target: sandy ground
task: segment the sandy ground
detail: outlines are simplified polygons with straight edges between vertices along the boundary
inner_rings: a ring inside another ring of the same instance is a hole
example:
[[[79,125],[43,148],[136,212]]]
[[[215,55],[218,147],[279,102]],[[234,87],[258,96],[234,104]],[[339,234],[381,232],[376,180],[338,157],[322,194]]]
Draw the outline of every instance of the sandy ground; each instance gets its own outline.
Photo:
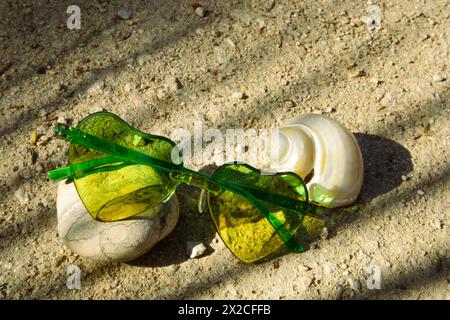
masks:
[[[450,299],[449,272],[450,118],[449,114],[450,6],[446,0],[374,1],[382,12],[381,27],[371,31],[362,18],[367,15],[368,2],[327,0],[309,1],[201,1],[208,12],[204,18],[195,14],[190,1],[76,1],[81,9],[81,30],[69,30],[66,26],[66,1],[4,1],[0,5],[0,298],[96,299],[113,298],[136,299],[159,298],[327,299],[388,298],[413,299]],[[193,188],[183,187],[178,191],[182,207],[180,220],[175,230],[149,253],[130,263],[97,263],[77,256],[62,245],[56,234],[56,185],[47,179],[47,170],[66,164],[67,144],[51,138],[53,125],[57,120],[75,123],[90,113],[99,110],[115,112],[135,126],[145,131],[168,136],[178,127],[192,128],[194,121],[201,120],[206,126],[217,128],[270,128],[293,116],[309,112],[319,112],[333,117],[355,133],[362,149],[366,166],[364,186],[355,211],[336,210],[334,224],[327,239],[319,239],[303,254],[289,254],[268,262],[247,265],[240,262],[219,242],[214,241],[215,233],[209,217],[196,213],[192,204]],[[73,262],[82,270],[82,289],[70,291],[66,286],[67,266]],[[184,243],[192,240],[202,241],[210,247],[206,256],[196,259],[187,259]],[[381,273],[381,289],[368,289],[371,265],[378,267]],[[126,21],[116,16],[123,6],[132,8],[132,17]],[[234,99],[234,92],[246,93],[247,99]],[[173,77],[178,79],[183,88],[172,88]],[[33,132],[37,132],[37,141],[32,141]]]

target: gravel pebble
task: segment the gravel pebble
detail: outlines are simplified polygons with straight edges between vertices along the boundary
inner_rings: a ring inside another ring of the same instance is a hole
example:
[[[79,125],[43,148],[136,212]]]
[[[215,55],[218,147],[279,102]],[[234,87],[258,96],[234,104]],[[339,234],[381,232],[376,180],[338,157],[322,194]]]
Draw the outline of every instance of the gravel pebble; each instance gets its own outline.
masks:
[[[283,86],[287,86],[289,83],[290,82],[286,79],[284,77],[281,81],[281,83]]]
[[[156,95],[159,100],[162,100],[166,98],[167,97],[167,93],[162,87],[156,89]]]
[[[355,66],[356,67],[350,67],[346,69],[346,70],[348,77],[352,78],[356,78],[361,77],[365,74],[364,70],[359,67]]]
[[[42,108],[41,108],[38,113],[39,117],[44,117],[48,115],[48,113],[46,109]]]
[[[95,82],[87,89],[87,93],[90,95],[95,95],[101,93],[105,87],[105,83],[103,80],[99,80]]]
[[[125,84],[124,88],[125,92],[129,92],[133,91],[136,87],[135,83],[129,82]]]
[[[205,245],[202,243],[192,241],[188,241],[186,244],[186,252],[190,259],[196,258],[199,257],[205,253],[206,249]]]
[[[136,59],[136,63],[140,66],[142,67],[143,66],[148,62],[152,60],[152,56],[149,54],[141,54],[143,55],[139,55]]]
[[[201,7],[197,7],[195,10],[195,14],[200,17],[205,17],[206,15],[206,9],[204,7],[200,6]]]
[[[417,193],[419,196],[424,196],[425,194],[425,192],[423,190],[419,189],[418,188]]]
[[[320,235],[321,239],[327,239],[329,235],[329,232],[327,227],[323,227],[325,228],[322,228],[321,233]]]
[[[131,18],[132,14],[132,12],[130,8],[122,8],[117,12],[117,16],[122,19],[125,20],[127,20]]]
[[[336,269],[336,265],[332,263],[326,263],[324,266],[324,272],[325,274],[329,274],[333,273]]]
[[[433,75],[433,81],[436,82],[442,82],[446,80],[443,74],[441,73],[437,73]]]
[[[232,99],[244,99],[246,97],[245,94],[246,93],[240,92],[233,92],[231,96]]]
[[[165,87],[171,92],[174,92],[182,88],[182,84],[181,83],[177,77],[170,77],[166,79]]]
[[[378,78],[374,77],[375,78],[371,78],[370,82],[373,83],[375,86],[379,86],[377,85],[381,84],[382,81]]]
[[[67,119],[63,116],[58,116],[57,121],[57,123],[67,125]]]
[[[29,198],[29,194],[25,191],[23,187],[19,187],[14,193],[15,198],[18,200],[21,205],[24,205],[28,203],[30,199]]]

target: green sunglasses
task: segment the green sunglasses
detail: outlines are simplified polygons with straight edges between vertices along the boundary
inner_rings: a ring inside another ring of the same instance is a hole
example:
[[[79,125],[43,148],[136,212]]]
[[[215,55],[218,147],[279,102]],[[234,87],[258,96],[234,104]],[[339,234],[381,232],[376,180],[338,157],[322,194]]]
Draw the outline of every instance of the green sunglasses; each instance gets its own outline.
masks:
[[[171,197],[180,183],[201,187],[206,193],[206,199],[210,214],[216,228],[223,241],[236,257],[245,262],[253,262],[269,256],[284,246],[291,252],[303,252],[302,240],[310,227],[317,222],[318,205],[308,201],[308,191],[304,182],[296,173],[288,172],[265,175],[259,170],[248,165],[234,162],[222,165],[210,176],[184,167],[181,161],[182,157],[181,152],[173,141],[165,137],[146,134],[132,127],[115,114],[105,112],[93,113],[79,122],[76,128],[58,124],[55,128],[56,136],[70,142],[69,159],[69,166],[53,170],[48,173],[50,179],[55,181],[66,179],[73,181],[80,198],[93,219],[106,222],[121,220],[144,213],[148,216],[149,209],[156,213],[161,205]],[[175,157],[179,157],[179,163],[171,160]]]

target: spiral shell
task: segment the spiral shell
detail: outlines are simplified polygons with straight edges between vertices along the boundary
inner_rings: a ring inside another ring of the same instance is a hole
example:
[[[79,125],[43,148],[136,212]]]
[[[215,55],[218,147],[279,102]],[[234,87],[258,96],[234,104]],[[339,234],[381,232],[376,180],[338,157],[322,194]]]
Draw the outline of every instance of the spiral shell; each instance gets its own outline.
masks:
[[[355,201],[360,192],[363,180],[364,172],[363,160],[359,146],[354,136],[343,126],[336,121],[323,115],[315,114],[306,114],[287,121],[272,135],[271,151],[272,159],[270,169],[278,171],[293,171],[306,180],[310,199],[323,205],[331,207],[337,207],[349,205]]]

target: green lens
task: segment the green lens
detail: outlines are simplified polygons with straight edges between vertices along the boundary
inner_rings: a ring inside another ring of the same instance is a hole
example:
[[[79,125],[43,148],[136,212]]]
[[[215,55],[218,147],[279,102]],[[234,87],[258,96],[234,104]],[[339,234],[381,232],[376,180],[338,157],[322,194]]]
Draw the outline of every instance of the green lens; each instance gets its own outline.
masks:
[[[76,188],[83,203],[94,219],[105,221],[114,221],[124,219],[142,213],[149,215],[149,211],[157,212],[159,205],[173,193],[176,187],[176,183],[172,182],[166,174],[149,166],[123,163],[119,162],[108,164],[113,170],[105,170],[85,176],[74,181]],[[147,135],[133,128],[117,116],[110,113],[95,113],[82,120],[77,127],[87,133],[141,152],[162,160],[170,161],[171,153],[174,143],[167,139],[162,137]],[[110,156],[103,152],[86,148],[75,144],[70,145],[69,159],[71,164],[75,164],[91,160],[103,158]]]
[[[307,189],[302,179],[294,174],[286,173],[274,175],[261,175],[259,171],[249,166],[240,164],[223,165],[214,173],[213,177],[247,192],[252,195],[249,199],[227,190],[223,190],[215,195],[210,193],[208,199],[210,213],[220,235],[227,246],[239,259],[245,262],[253,262],[263,258],[281,249],[287,240],[286,238],[290,238],[291,250],[296,251],[302,251],[300,241],[302,231],[307,230],[304,225],[304,214],[296,210],[287,209],[275,200],[291,199],[303,201],[307,200]],[[279,228],[280,224],[284,229],[284,241],[274,227]]]

